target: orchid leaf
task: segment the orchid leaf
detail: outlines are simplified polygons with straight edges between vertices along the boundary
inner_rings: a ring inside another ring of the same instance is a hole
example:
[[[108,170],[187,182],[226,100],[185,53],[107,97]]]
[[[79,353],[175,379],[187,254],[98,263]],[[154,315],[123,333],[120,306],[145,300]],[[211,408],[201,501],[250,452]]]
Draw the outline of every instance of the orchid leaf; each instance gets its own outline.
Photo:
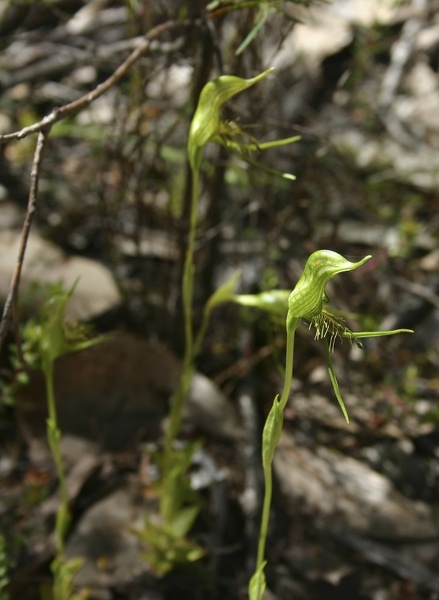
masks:
[[[331,354],[328,341],[324,337],[324,345],[325,353],[327,361],[327,368],[328,372],[333,388],[335,394],[346,422],[349,423],[349,419],[348,415],[339,387],[338,383],[332,363]]]
[[[263,431],[262,442],[262,458],[264,470],[270,469],[276,447],[281,434],[283,422],[283,413],[277,396],[276,395],[271,409],[266,420]]]
[[[267,18],[269,11],[266,9],[261,9],[259,16],[256,21],[252,29],[245,38],[238,48],[235,53],[236,56],[239,56],[257,36],[259,32],[263,26]]]

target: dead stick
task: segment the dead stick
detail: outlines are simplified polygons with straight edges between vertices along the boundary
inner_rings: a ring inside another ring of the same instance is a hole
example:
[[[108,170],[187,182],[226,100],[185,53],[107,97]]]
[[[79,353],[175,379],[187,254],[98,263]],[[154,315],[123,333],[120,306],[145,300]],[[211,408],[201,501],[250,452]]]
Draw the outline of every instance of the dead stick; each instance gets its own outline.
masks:
[[[38,137],[32,164],[31,175],[31,180],[28,203],[21,234],[18,255],[14,269],[9,290],[0,324],[0,350],[5,339],[11,314],[12,311],[14,318],[14,330],[19,359],[23,360],[19,336],[18,303],[18,293],[25,252],[33,218],[36,208],[36,204],[43,152],[48,136],[51,127],[40,130]]]

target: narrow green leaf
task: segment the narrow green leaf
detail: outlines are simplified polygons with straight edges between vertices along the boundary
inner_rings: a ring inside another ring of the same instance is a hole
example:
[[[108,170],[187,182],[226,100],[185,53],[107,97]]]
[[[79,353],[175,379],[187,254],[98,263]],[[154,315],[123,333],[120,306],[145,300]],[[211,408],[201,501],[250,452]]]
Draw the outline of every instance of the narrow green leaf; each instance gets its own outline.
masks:
[[[323,340],[327,362],[327,367],[329,375],[333,388],[335,394],[343,414],[347,423],[349,423],[349,419],[347,411],[343,400],[341,394],[336,376],[334,371],[328,342],[325,337]]]
[[[252,29],[238,48],[235,53],[236,56],[239,56],[257,36],[259,32],[264,24],[268,15],[268,10],[261,8],[259,16],[255,23],[254,27]]]
[[[281,434],[283,422],[283,412],[280,406],[277,395],[274,400],[270,411],[268,415],[264,426],[262,440],[262,452],[263,466],[264,470],[271,469],[274,453]]]

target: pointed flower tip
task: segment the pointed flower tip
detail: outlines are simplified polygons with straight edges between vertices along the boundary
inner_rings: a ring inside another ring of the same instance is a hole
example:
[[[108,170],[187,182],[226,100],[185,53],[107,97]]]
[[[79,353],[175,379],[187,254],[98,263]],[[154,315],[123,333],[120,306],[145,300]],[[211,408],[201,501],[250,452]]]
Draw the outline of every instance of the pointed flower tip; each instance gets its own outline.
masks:
[[[330,278],[339,273],[354,270],[361,266],[371,258],[371,255],[368,255],[359,261],[355,262],[351,262],[336,252],[329,250],[319,250],[310,255],[310,256],[305,267],[310,268],[314,270],[318,269],[328,274]]]
[[[357,266],[356,268],[363,265],[365,263],[372,258],[372,255],[368,255],[356,263],[354,264]]]
[[[275,71],[275,67],[270,67],[258,75],[254,78],[257,82],[258,81],[274,71]]]

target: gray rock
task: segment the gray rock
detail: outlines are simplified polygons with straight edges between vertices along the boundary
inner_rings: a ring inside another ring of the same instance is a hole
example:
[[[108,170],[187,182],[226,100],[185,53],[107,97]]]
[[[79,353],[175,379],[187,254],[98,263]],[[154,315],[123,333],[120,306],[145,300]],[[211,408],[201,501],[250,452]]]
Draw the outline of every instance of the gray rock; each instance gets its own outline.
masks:
[[[36,234],[31,233],[27,245],[20,286],[20,292],[22,296],[29,292],[32,284],[47,285],[59,283],[68,291],[76,281],[78,283],[67,307],[66,316],[77,321],[87,321],[118,305],[121,301],[121,296],[110,271],[103,265],[95,261],[78,256],[68,257],[63,253],[61,249]],[[0,298],[6,299],[14,267],[18,256],[19,240],[19,235],[16,231],[5,230],[0,232]]]
[[[284,432],[274,462],[275,471],[279,479],[282,492],[292,503],[301,505],[305,510],[316,514],[333,528],[345,529],[377,539],[397,541],[403,539],[430,539],[439,534],[436,516],[432,507],[423,502],[410,500],[397,491],[389,479],[378,473],[365,464],[338,451],[321,446],[311,450],[296,444],[292,436]]]

